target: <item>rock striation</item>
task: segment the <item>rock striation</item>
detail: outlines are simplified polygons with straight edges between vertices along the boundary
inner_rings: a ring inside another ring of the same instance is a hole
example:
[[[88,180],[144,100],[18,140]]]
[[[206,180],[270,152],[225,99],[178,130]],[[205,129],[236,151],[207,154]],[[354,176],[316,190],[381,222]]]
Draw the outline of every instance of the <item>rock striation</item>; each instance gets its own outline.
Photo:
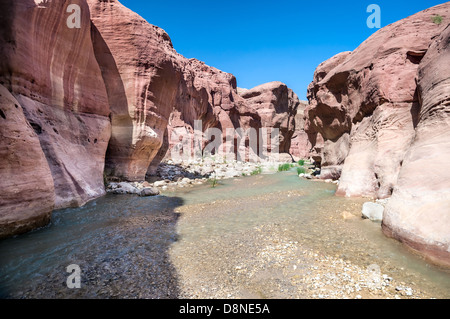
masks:
[[[0,83],[10,94],[3,89],[1,109],[4,116],[2,126],[2,150],[9,155],[2,158],[2,178],[0,185],[3,193],[7,190],[15,192],[15,196],[1,197],[8,203],[0,207],[0,214],[4,220],[0,236],[13,234],[46,224],[53,209],[81,205],[89,200],[104,195],[103,170],[105,156],[110,134],[109,106],[106,89],[95,57],[91,39],[91,27],[89,9],[85,1],[75,1],[80,6],[81,23],[80,28],[69,28],[67,24],[68,15],[66,1],[23,1],[4,1],[0,5],[0,19],[2,23],[0,41],[2,57],[0,64]],[[34,163],[29,159],[24,159],[33,155]],[[19,162],[13,161],[16,156]]]
[[[289,153],[291,145],[291,139],[294,134],[296,125],[295,118],[300,102],[296,94],[282,82],[270,82],[265,84],[260,85],[249,90],[241,91],[240,96],[244,98],[248,107],[255,110],[261,119],[261,127],[268,128],[274,128],[279,129],[280,136],[279,153]]]
[[[309,105],[306,110],[305,131],[309,134],[316,158],[322,165],[322,178],[340,179],[337,194],[343,196],[365,196],[382,199],[393,196],[386,208],[383,227],[386,233],[425,253],[428,257],[437,256],[440,261],[448,263],[450,252],[450,229],[448,193],[450,185],[445,172],[445,159],[450,141],[445,137],[448,126],[448,83],[449,79],[448,64],[448,19],[450,15],[450,4],[446,3],[426,10],[379,30],[352,52],[343,52],[323,63],[316,70],[313,81],[308,89]],[[424,169],[427,163],[439,168],[437,173]],[[431,17],[441,15],[445,23],[436,23]]]
[[[293,157],[297,161],[301,159],[307,159],[311,157],[311,153],[312,145],[309,137],[305,130],[305,111],[308,105],[308,102],[300,101],[297,110],[295,117],[295,129],[291,139],[291,143],[290,147],[289,152]]]
[[[94,49],[105,80],[111,107],[112,135],[106,158],[106,174],[130,181],[143,181],[147,173],[154,174],[158,164],[166,154],[183,136],[192,133],[194,128],[194,121],[201,120],[203,131],[214,126],[223,130],[227,128],[249,127],[258,124],[258,113],[247,106],[237,93],[236,79],[233,75],[221,71],[195,59],[188,59],[180,55],[174,50],[169,35],[163,30],[150,24],[141,17],[116,1],[89,0],[92,21],[97,35],[94,39]]]
[[[450,128],[450,24],[439,36],[434,38],[419,66],[418,79],[418,93],[420,106],[414,138],[404,158],[398,179],[393,195],[386,208],[385,217],[383,221],[383,228],[385,233],[406,243],[415,249],[426,253],[427,257],[436,262],[450,265],[450,172],[448,167],[450,152],[450,139],[448,135]],[[431,162],[433,167],[427,170]]]
[[[4,86],[0,85],[0,134],[2,141],[0,145],[0,174],[1,178],[0,215],[0,238],[24,232],[45,225],[50,220],[50,214],[54,207],[55,198],[53,178],[44,153],[40,145],[38,137],[33,128],[26,119],[20,104],[15,98]]]

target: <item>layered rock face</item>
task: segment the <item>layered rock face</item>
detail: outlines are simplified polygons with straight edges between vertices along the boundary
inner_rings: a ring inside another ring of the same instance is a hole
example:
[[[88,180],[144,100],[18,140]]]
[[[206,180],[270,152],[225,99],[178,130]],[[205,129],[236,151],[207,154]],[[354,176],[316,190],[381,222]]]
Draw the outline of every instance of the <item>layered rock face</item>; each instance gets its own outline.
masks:
[[[425,252],[430,259],[450,266],[450,172],[449,168],[450,148],[450,139],[448,135],[450,131],[450,24],[432,43],[420,64],[418,76],[418,90],[420,101],[420,111],[413,141],[404,158],[403,163],[393,195],[385,211],[383,225],[385,233],[407,243],[414,248]],[[431,163],[432,169],[427,169]]]
[[[227,156],[239,151],[249,159],[249,152],[257,153],[261,151],[262,133],[261,128],[276,128],[280,130],[280,140],[279,153],[289,153],[292,138],[296,127],[295,118],[300,101],[295,93],[284,84],[280,82],[265,83],[250,90],[236,88],[236,77],[206,65],[192,58],[183,74],[186,86],[182,87],[178,95],[175,109],[171,116],[168,127],[168,145],[164,145],[155,159],[155,163],[151,165],[150,172],[154,173],[161,158],[173,152],[177,155],[181,155],[178,142],[186,136],[194,136],[194,120],[201,120],[203,133],[210,128],[218,128],[222,133],[223,143],[221,151],[226,152]],[[252,148],[247,138],[247,144],[241,140],[240,145],[236,145],[238,136],[227,136],[227,129],[233,130],[240,129],[247,134],[249,129],[255,129],[258,146]],[[201,146],[203,149],[207,144],[207,138],[205,137]],[[304,123],[300,122],[301,127],[298,131],[302,131]],[[204,107],[198,107],[204,103]],[[271,152],[270,145],[268,151]]]
[[[307,110],[306,131],[319,133],[324,139],[324,146],[322,152],[322,167],[342,167],[342,172],[339,193],[348,196],[375,196],[381,198],[390,196],[395,185],[404,155],[412,141],[417,123],[420,104],[416,90],[416,77],[419,64],[433,37],[439,34],[446,27],[432,22],[431,17],[436,14],[448,15],[449,5],[445,4],[427,10],[379,30],[354,51],[341,53],[318,67],[314,80],[307,91],[310,104]]]
[[[151,25],[138,15],[123,6],[117,1],[88,0],[94,27],[94,47],[96,56],[103,73],[112,111],[112,135],[106,158],[106,174],[131,181],[141,181],[145,179],[146,173],[153,174],[161,160],[183,136],[193,133],[194,121],[201,120],[203,131],[213,126],[221,129],[251,126],[258,120],[257,112],[246,107],[236,90],[236,80],[234,76],[211,67],[195,59],[187,59],[176,52],[167,33],[155,26]]]
[[[174,105],[181,75],[176,69],[176,54],[172,47],[169,36],[161,29],[148,23],[138,15],[123,6],[117,1],[107,1],[89,0],[92,21],[94,25],[94,48],[96,57],[101,68],[109,98],[111,110],[112,134],[106,158],[106,174],[132,181],[144,180],[147,169],[161,146],[165,130]]]
[[[297,109],[297,113],[295,116],[295,129],[291,139],[291,143],[290,147],[289,152],[293,157],[297,161],[301,159],[305,159],[311,157],[311,153],[312,145],[310,141],[309,137],[305,130],[305,112],[308,102],[300,101]]]
[[[106,90],[91,44],[91,28],[89,9],[85,1],[73,1],[80,6],[80,28],[70,28],[67,21],[71,14],[67,12],[68,4],[64,1],[39,2],[22,0],[4,2],[0,4],[0,19],[2,23],[1,43],[2,59],[0,63],[0,82],[11,94],[1,105],[5,123],[2,127],[2,137],[15,132],[18,138],[22,136],[31,143],[27,147],[19,148],[12,143],[4,148],[9,155],[9,160],[3,160],[2,176],[8,176],[17,170],[17,164],[10,159],[17,156],[23,164],[22,171],[10,179],[2,178],[1,185],[2,190],[15,187],[15,193],[23,195],[23,203],[19,201],[1,207],[2,215],[9,215],[9,219],[26,221],[35,218],[37,227],[47,220],[53,208],[82,205],[88,200],[105,194],[103,182],[103,165],[110,134],[109,108]],[[23,159],[35,153],[35,166]],[[8,116],[11,103],[18,105],[14,109],[14,116]],[[36,194],[24,195],[27,189],[37,189]],[[1,233],[15,232],[6,226]],[[24,229],[32,227],[30,222]],[[16,131],[7,131],[8,127]],[[19,120],[22,128],[18,129]],[[7,142],[3,138],[2,145]],[[43,162],[42,154],[46,156]],[[30,177],[24,178],[24,173]]]
[[[183,70],[183,80],[180,85],[180,89],[177,96],[177,100],[174,112],[172,114],[168,128],[169,142],[169,152],[168,156],[181,156],[183,151],[177,149],[178,142],[186,136],[194,137],[195,121],[201,121],[201,127],[198,128],[203,132],[211,128],[218,128],[222,133],[223,143],[222,148],[217,151],[226,151],[225,148],[230,149],[231,145],[226,145],[226,133],[227,129],[236,129],[240,128],[246,130],[251,127],[256,128],[260,128],[260,119],[257,111],[250,106],[246,105],[244,100],[237,94],[236,79],[232,74],[223,72],[215,68],[206,65],[202,62],[195,59],[190,59],[185,62]],[[203,150],[209,141],[207,136],[203,136],[202,143],[197,147]],[[194,145],[191,145],[191,152],[194,153]]]
[[[5,196],[2,200],[2,236],[20,232],[47,223],[52,209],[81,205],[105,193],[103,184],[104,174],[130,181],[145,179],[146,172],[156,166],[170,148],[172,132],[177,129],[191,132],[195,120],[202,120],[202,131],[215,127],[225,132],[229,128],[261,128],[261,118],[256,109],[246,104],[237,92],[235,77],[194,59],[186,59],[173,49],[169,36],[161,29],[149,24],[139,16],[121,5],[118,1],[80,0],[69,3],[80,7],[79,27],[70,23],[74,18],[66,1],[40,1],[23,0],[0,4],[2,29],[1,39],[0,83],[2,87],[1,115],[3,140],[1,150],[4,155],[1,164],[2,176],[11,176],[0,183]],[[20,200],[31,188],[36,193],[27,200]],[[31,154],[35,157],[33,164],[24,158]],[[27,148],[21,146],[23,141],[31,145]]]
[[[0,85],[0,135],[2,139],[0,146],[0,163],[1,189],[2,193],[0,197],[0,238],[24,232],[46,224],[54,207],[55,196],[52,175],[44,153],[40,145],[38,136],[26,119],[20,104],[4,86]]]
[[[295,119],[300,102],[296,94],[282,82],[269,82],[248,90],[243,91],[239,94],[245,99],[246,104],[251,108],[256,110],[261,119],[261,127],[268,128],[274,128],[279,129],[280,137],[279,153],[289,153],[291,146],[291,140],[294,133],[296,124]]]
[[[432,173],[423,169],[425,163],[432,163],[433,167],[446,167],[444,160],[449,140],[445,137],[448,126],[448,70],[448,39],[444,31],[447,25],[434,23],[431,18],[435,15],[450,17],[450,4],[446,3],[424,11],[379,30],[353,52],[344,52],[321,64],[317,69],[313,81],[308,90],[309,105],[307,109],[306,130],[311,137],[313,148],[317,143],[322,167],[322,178],[341,178],[337,194],[344,196],[368,196],[382,199],[392,195],[383,224],[386,232],[429,255],[439,255],[440,260],[448,259],[450,227],[448,197],[449,184],[444,172]]]

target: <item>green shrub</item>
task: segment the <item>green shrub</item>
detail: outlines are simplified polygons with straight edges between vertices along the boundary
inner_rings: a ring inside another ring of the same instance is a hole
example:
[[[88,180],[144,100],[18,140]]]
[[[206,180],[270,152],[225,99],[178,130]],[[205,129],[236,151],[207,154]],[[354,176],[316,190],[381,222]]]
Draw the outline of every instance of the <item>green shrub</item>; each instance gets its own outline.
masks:
[[[443,21],[443,17],[439,15],[436,15],[431,18],[433,22],[434,23],[438,25],[440,25]]]
[[[279,173],[280,172],[285,171],[289,171],[292,166],[290,165],[292,164],[280,164],[278,168]]]
[[[263,168],[259,167],[257,169],[252,172],[251,173],[252,177],[254,175],[258,175],[262,173],[262,169]]]
[[[302,174],[306,174],[306,169],[304,167],[301,167],[297,168],[297,173],[298,175]]]
[[[305,165],[305,160],[299,160],[298,163],[298,165],[303,166]]]
[[[211,185],[212,188],[215,188],[218,184],[218,179],[215,177],[213,177],[208,180]]]

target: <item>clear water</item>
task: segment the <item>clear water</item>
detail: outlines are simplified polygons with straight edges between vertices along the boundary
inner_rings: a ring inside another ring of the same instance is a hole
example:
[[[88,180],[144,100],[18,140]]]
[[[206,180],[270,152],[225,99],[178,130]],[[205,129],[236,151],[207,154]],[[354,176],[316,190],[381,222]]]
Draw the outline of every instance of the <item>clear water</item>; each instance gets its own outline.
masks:
[[[179,291],[177,274],[182,266],[172,260],[179,258],[188,261],[194,249],[208,243],[207,239],[215,238],[220,243],[221,238],[243,234],[268,224],[274,224],[282,230],[285,237],[328,255],[345,259],[363,267],[373,264],[380,265],[384,273],[391,275],[407,284],[412,281],[422,290],[437,298],[450,298],[450,274],[427,263],[394,240],[386,238],[381,232],[380,225],[357,218],[345,221],[341,216],[343,210],[354,211],[359,209],[364,201],[334,197],[335,185],[301,180],[292,172],[271,175],[262,175],[220,182],[219,186],[213,188],[208,185],[168,192],[160,196],[143,198],[129,195],[109,195],[89,203],[85,207],[55,211],[49,226],[24,235],[0,241],[0,298],[175,298],[179,296]],[[69,275],[65,268],[71,264],[78,264],[82,270],[82,289],[67,289],[66,280]],[[197,206],[199,213],[179,214],[185,210],[195,210]]]

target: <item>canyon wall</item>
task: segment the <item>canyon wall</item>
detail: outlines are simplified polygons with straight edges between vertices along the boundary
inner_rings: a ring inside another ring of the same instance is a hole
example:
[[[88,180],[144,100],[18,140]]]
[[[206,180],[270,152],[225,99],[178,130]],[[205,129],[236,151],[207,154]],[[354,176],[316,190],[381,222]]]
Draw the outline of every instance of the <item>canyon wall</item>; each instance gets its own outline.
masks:
[[[91,45],[91,27],[89,9],[85,1],[72,1],[81,7],[81,28],[69,28],[67,24],[68,17],[66,1],[42,1],[38,4],[32,0],[1,2],[0,7],[1,33],[0,42],[2,57],[0,64],[0,83],[2,87],[2,102],[0,106],[2,117],[2,158],[1,173],[2,204],[0,210],[2,221],[0,236],[6,236],[40,226],[48,222],[51,212],[55,208],[82,205],[87,201],[105,194],[103,182],[103,165],[110,134],[109,108],[106,89]]]
[[[383,226],[385,233],[406,243],[417,250],[425,252],[427,256],[435,262],[450,265],[450,171],[449,167],[450,149],[450,139],[448,135],[450,131],[450,24],[439,36],[434,38],[432,43],[419,65],[418,82],[418,94],[420,102],[420,109],[414,138],[404,158],[403,163],[393,195],[386,208]]]
[[[316,70],[313,81],[308,89],[309,106],[306,111],[305,129],[314,148],[317,144],[318,157],[322,167],[322,178],[341,178],[337,194],[343,196],[366,196],[376,198],[392,197],[387,207],[383,227],[386,233],[403,241],[423,252],[428,256],[439,255],[442,262],[448,262],[450,250],[450,223],[448,195],[450,185],[446,179],[444,159],[449,150],[448,140],[445,136],[448,128],[448,46],[448,24],[433,22],[432,17],[439,14],[446,22],[450,16],[450,4],[446,3],[426,10],[379,30],[352,52],[344,52],[321,64]],[[436,172],[427,169],[427,164],[437,168]]]
[[[0,238],[19,233],[47,224],[53,209],[78,206],[105,194],[104,179],[108,177],[131,181],[143,181],[147,173],[151,174],[175,142],[171,140],[173,131],[192,132],[194,121],[201,120],[203,132],[209,128],[228,129],[260,128],[262,124],[258,110],[237,93],[236,77],[193,59],[187,59],[175,52],[167,32],[148,23],[141,17],[114,0],[66,0],[45,1],[21,0],[0,3],[1,20],[0,47],[3,58],[0,62],[0,115],[2,139],[0,150],[2,157],[0,164],[2,198],[0,212]],[[74,25],[73,11],[68,10],[71,3],[80,7],[80,26]],[[285,124],[288,136],[293,131],[291,114]]]
[[[296,94],[282,82],[270,82],[258,86],[248,90],[244,90],[240,92],[240,96],[244,98],[248,107],[255,109],[261,120],[261,127],[279,129],[280,138],[279,141],[279,153],[289,153],[291,146],[291,140],[295,130],[296,125],[295,118],[300,102]]]
[[[165,31],[148,23],[141,17],[116,1],[88,0],[95,31],[94,49],[105,80],[106,87],[110,97],[112,128],[112,135],[106,158],[106,174],[131,181],[141,181],[145,179],[146,174],[154,174],[159,163],[173,147],[183,136],[193,132],[194,121],[201,120],[203,131],[213,127],[220,129],[257,126],[259,122],[258,113],[250,107],[246,106],[243,99],[237,94],[236,79],[233,75],[221,71],[195,59],[188,59],[178,54],[173,48],[170,38]],[[111,76],[111,68],[114,70],[115,76]]]
[[[94,36],[94,48],[96,57],[101,69],[110,100],[112,131],[111,139],[107,151],[105,173],[110,176],[116,176],[129,181],[144,181],[148,167],[160,148],[169,117],[174,106],[181,75],[177,70],[178,66],[175,52],[170,39],[165,31],[155,26],[149,24],[137,14],[124,7],[117,1],[105,1],[89,0]]]
[[[296,114],[294,118],[295,124],[295,128],[293,134],[291,138],[291,143],[290,147],[289,152],[293,157],[295,161],[302,159],[307,159],[311,157],[311,153],[312,145],[309,137],[305,130],[305,111],[309,103],[304,101],[299,101]]]

